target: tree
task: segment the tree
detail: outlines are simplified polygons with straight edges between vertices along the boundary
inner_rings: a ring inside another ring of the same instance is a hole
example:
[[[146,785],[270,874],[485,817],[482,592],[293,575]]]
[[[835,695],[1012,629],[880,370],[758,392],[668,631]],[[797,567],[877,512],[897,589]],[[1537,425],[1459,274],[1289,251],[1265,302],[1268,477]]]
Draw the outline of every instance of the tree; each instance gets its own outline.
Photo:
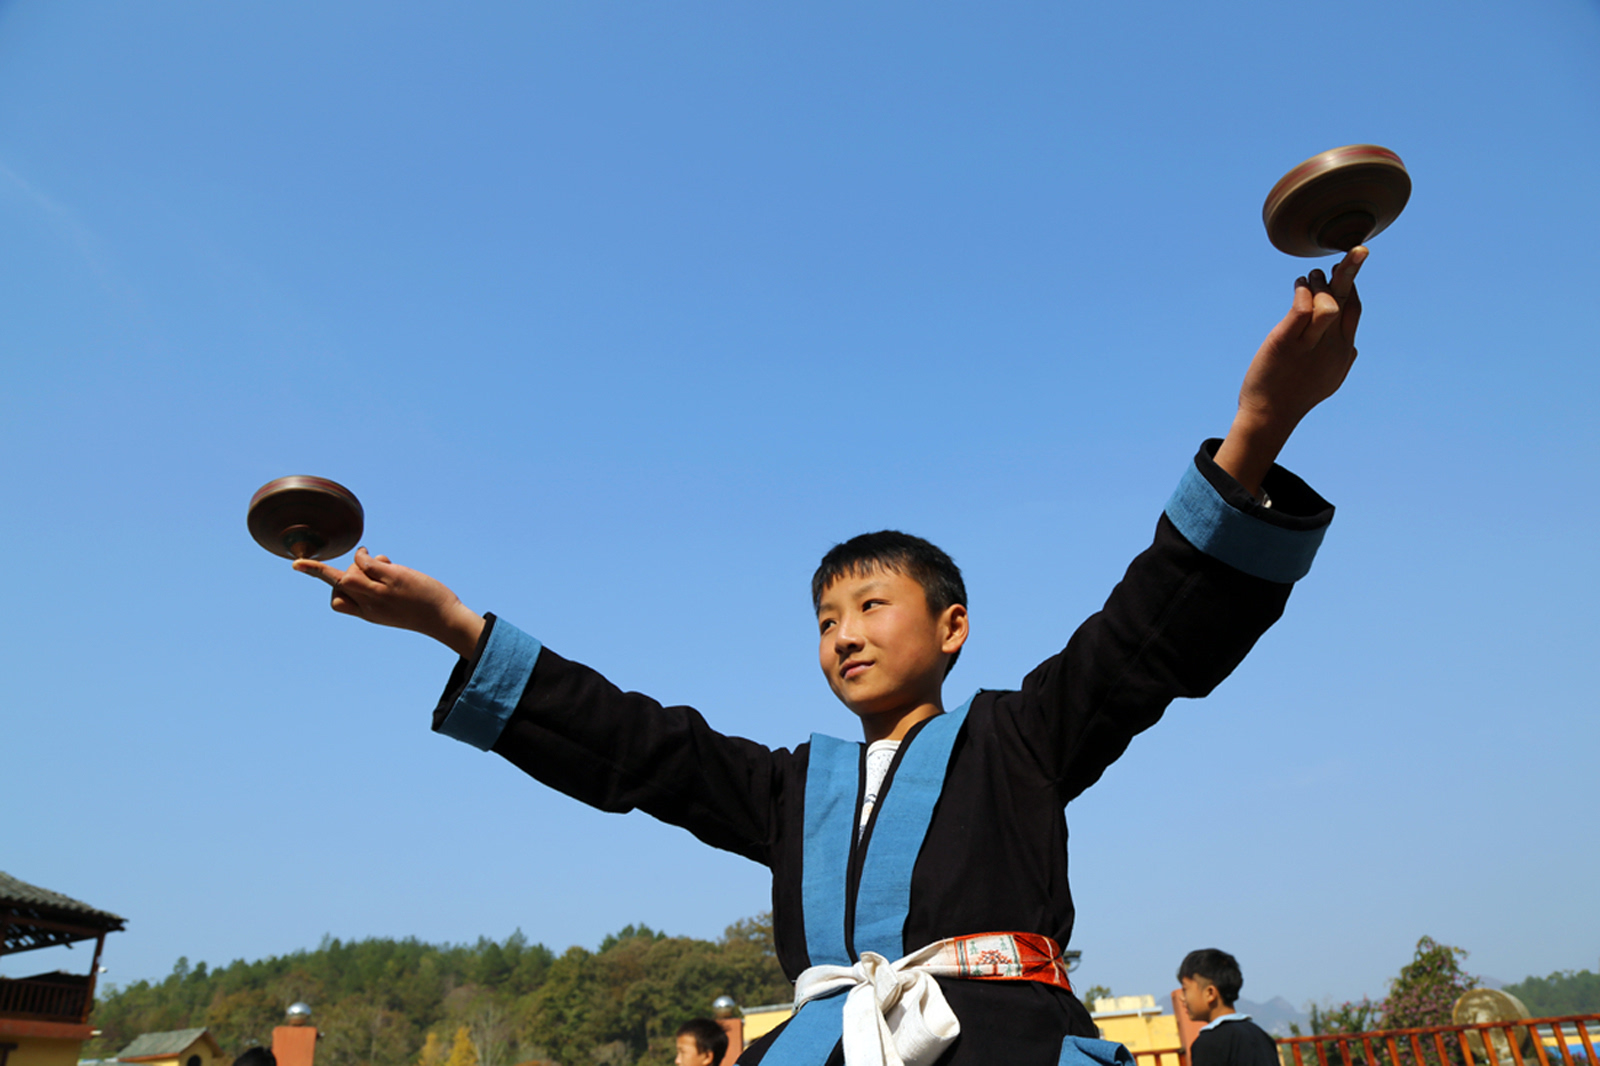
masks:
[[[1091,1011],[1095,1009],[1094,1004],[1100,999],[1111,999],[1113,994],[1108,986],[1097,984],[1089,987],[1080,999]]]
[[[324,1011],[319,1012],[319,1041],[316,1058],[319,1066],[405,1066],[416,1041],[416,1029],[405,1016],[387,1007],[379,994],[366,993],[343,998]]]
[[[204,1016],[204,1023],[212,1032],[224,1051],[235,1056],[250,1046],[271,1044],[272,1028],[283,1023],[285,1006],[263,989],[242,988],[236,991],[218,990]]]
[[[1376,1028],[1383,1004],[1363,997],[1358,1001],[1347,1001],[1336,1007],[1319,1007],[1314,1003],[1308,1006],[1311,1035],[1359,1034]],[[1328,1046],[1328,1061],[1331,1066],[1357,1066],[1364,1061],[1361,1044],[1352,1042],[1342,1047],[1336,1042]],[[1304,1035],[1297,1023],[1290,1022],[1290,1034],[1297,1037]],[[1310,1053],[1306,1061],[1314,1063],[1320,1061],[1314,1053]]]
[[[102,987],[92,1020],[102,1035],[84,1049],[92,1057],[109,1057],[142,1032],[210,1026],[229,1054],[268,1040],[286,1005],[301,999],[313,1006],[318,1027],[324,1034],[317,1066],[445,1066],[455,1048],[450,1035],[465,1027],[477,1066],[500,1066],[537,1057],[583,1066],[623,1048],[630,1061],[671,1061],[674,1029],[683,1018],[705,1014],[715,996],[728,995],[746,1006],[787,1001],[793,993],[776,960],[769,914],[734,922],[718,941],[668,936],[642,925],[630,925],[607,937],[600,953],[575,948],[560,957],[516,933],[500,942],[481,937],[474,943],[432,946],[413,939],[323,940],[316,949],[214,968],[181,958],[164,980]]]
[[[469,1028],[465,1026],[459,1026],[456,1032],[450,1053],[444,1066],[477,1066],[477,1054],[472,1042]]]
[[[1346,1001],[1337,1007],[1320,1009],[1313,1003],[1309,1009],[1311,1030],[1313,1035],[1345,1033],[1359,1033],[1376,1029],[1383,1005],[1381,1001],[1375,1002],[1363,996],[1359,1001]],[[1295,1035],[1299,1035],[1292,1022],[1291,1028]]]
[[[511,1015],[499,996],[491,990],[475,985],[464,985],[452,991],[445,997],[444,1006],[447,1018],[459,1025],[465,1025],[469,1030],[479,1066],[503,1066],[514,1034]],[[490,942],[498,954],[498,946]]]
[[[1506,986],[1504,990],[1522,1000],[1534,1017],[1549,1017],[1600,1012],[1600,974],[1583,971],[1555,972],[1544,978],[1530,976],[1518,983]]]
[[[1450,1024],[1453,1004],[1458,997],[1478,984],[1480,979],[1462,972],[1459,961],[1469,954],[1463,949],[1438,943],[1426,935],[1418,941],[1414,957],[1390,983],[1389,997],[1381,1004],[1384,1028],[1409,1028]]]
[[[443,1066],[447,1053],[437,1032],[429,1031],[416,1062],[416,1066]]]

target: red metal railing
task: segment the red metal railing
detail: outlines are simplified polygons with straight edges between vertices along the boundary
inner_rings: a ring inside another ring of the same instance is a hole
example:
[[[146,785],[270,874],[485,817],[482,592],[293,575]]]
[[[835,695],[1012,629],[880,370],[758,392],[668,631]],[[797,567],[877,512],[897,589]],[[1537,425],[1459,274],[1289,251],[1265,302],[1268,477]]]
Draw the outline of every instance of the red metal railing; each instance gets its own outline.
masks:
[[[1284,1066],[1526,1066],[1577,1066],[1580,1054],[1588,1066],[1597,1066],[1594,1048],[1600,1033],[1591,1034],[1591,1026],[1600,1026],[1600,1013],[1543,1018],[1514,1022],[1498,1022],[1283,1038],[1278,1041]]]
[[[86,1021],[90,1007],[86,984],[70,984],[32,980],[17,980],[0,978],[0,1016],[17,1017],[56,1022],[81,1023]]]

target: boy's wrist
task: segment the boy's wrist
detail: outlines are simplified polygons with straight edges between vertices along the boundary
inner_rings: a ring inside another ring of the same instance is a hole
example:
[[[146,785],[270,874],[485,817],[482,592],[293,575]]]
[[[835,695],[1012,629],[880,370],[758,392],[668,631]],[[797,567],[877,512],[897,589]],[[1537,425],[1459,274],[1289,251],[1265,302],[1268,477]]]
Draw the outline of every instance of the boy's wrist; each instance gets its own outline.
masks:
[[[1270,470],[1297,424],[1298,419],[1288,419],[1265,412],[1241,407],[1214,458],[1217,465],[1253,496],[1259,496],[1262,481]]]
[[[484,618],[457,600],[442,612],[438,626],[428,634],[464,658],[470,658],[475,650],[481,637],[485,623]]]

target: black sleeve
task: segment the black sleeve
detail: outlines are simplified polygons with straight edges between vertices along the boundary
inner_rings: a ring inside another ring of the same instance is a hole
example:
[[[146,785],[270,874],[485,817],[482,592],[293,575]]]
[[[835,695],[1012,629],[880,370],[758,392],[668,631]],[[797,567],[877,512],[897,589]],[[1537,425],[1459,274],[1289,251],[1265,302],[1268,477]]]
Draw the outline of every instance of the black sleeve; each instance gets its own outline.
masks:
[[[1053,781],[1064,804],[1092,785],[1138,734],[1158,721],[1173,698],[1206,696],[1237,666],[1261,635],[1280,617],[1292,586],[1251,576],[1194,548],[1163,513],[1151,546],[1135,558],[1101,610],[1079,626],[1063,651],[1042,663],[1025,678],[1019,691],[996,696],[997,723],[1013,731],[1011,742],[1025,750],[1041,774]],[[1275,524],[1293,527],[1304,523],[1327,524],[1332,508],[1284,470],[1274,478],[1292,508],[1313,508],[1313,516],[1300,517],[1274,497]],[[1246,513],[1265,511],[1210,460],[1208,441],[1196,465],[1229,504]]]
[[[492,750],[543,783],[600,810],[619,813],[636,809],[688,830],[705,843],[768,864],[785,781],[803,772],[804,752],[775,751],[752,741],[715,732],[693,708],[663,705],[644,695],[622,691],[594,670],[562,658],[547,647],[542,650],[513,713]],[[435,714],[436,730],[467,682],[487,640],[487,631],[473,657],[459,662]]]
[[[1215,1031],[1204,1030],[1195,1036],[1190,1051],[1190,1066],[1227,1066],[1228,1057],[1222,1041]]]

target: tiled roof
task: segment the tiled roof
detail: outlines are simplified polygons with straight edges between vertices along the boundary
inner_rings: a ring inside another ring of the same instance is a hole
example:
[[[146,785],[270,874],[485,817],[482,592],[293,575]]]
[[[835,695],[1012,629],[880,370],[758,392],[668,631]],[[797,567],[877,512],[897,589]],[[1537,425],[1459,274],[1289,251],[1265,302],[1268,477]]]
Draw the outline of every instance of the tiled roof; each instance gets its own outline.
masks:
[[[215,1042],[204,1027],[173,1031],[141,1034],[117,1054],[117,1059],[124,1061],[152,1058],[174,1057],[180,1055],[198,1041],[204,1038],[214,1046]]]
[[[0,871],[0,906],[6,906],[63,912],[97,920],[96,925],[114,921],[119,928],[126,920],[114,914],[100,910],[61,894],[29,884]]]
[[[0,955],[73,943],[125,928],[125,920],[117,915],[96,909],[62,894],[32,885],[0,872]]]

